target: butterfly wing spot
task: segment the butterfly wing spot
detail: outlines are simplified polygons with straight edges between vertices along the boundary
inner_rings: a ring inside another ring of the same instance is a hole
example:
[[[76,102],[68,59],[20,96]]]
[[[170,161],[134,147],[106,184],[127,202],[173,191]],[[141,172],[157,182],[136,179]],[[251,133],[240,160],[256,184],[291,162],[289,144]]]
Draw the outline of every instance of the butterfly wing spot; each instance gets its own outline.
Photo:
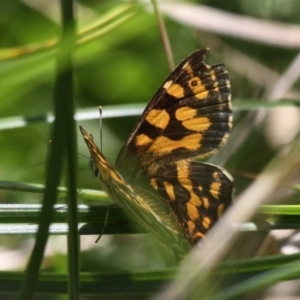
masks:
[[[206,236],[200,232],[197,232],[193,234],[191,240],[192,238],[193,243],[196,244],[199,240],[207,238],[206,237]]]
[[[194,133],[196,134],[191,134],[182,138],[183,139],[177,140],[172,140],[165,136],[160,136],[154,140],[154,141],[147,151],[151,152],[157,156],[162,156],[170,153],[174,150],[178,149],[179,148],[184,148],[187,150],[196,150],[200,147],[202,138],[202,135],[199,133]]]
[[[156,190],[158,190],[158,185],[156,179],[152,178],[150,180],[150,185]]]
[[[195,94],[195,97],[199,100],[203,100],[207,99],[207,98],[209,94],[209,92],[207,91],[203,91],[203,92]]]
[[[184,161],[180,161],[176,163],[177,173],[177,177],[180,184],[185,187],[190,191],[192,191],[192,182],[190,179],[188,167],[188,162]]]
[[[175,99],[179,99],[184,97],[185,95],[185,91],[183,86],[179,84],[175,83],[174,84],[172,80],[168,81],[163,85],[163,87],[169,95],[174,97]]]
[[[225,133],[223,137],[220,142],[220,146],[221,146],[225,145],[228,139],[230,134],[229,133]]]
[[[206,217],[204,217],[202,223],[203,228],[206,230],[210,228],[211,226],[211,222],[210,218]]]
[[[200,79],[199,77],[193,77],[188,81],[188,85],[191,90],[195,95],[198,99],[202,100],[206,99],[209,91],[208,91],[206,87]]]
[[[219,218],[223,215],[225,208],[224,204],[220,204],[218,207],[217,212],[218,218]]]
[[[189,236],[191,236],[195,230],[196,229],[196,225],[193,221],[189,220],[187,223],[188,233],[189,231]]]
[[[178,121],[182,121],[194,118],[197,114],[197,110],[192,108],[188,106],[184,106],[179,108],[175,111],[175,116]]]
[[[175,118],[179,121],[181,121],[181,124],[187,129],[198,132],[204,131],[208,129],[211,124],[211,122],[208,117],[195,117],[197,114],[197,110],[187,106],[186,106],[178,108],[175,112]]]
[[[188,190],[190,196],[186,204],[187,208],[188,215],[190,219],[195,220],[199,219],[199,217],[200,217],[198,208],[203,205],[202,200],[197,196],[193,190],[194,186],[191,180],[190,181],[189,171],[187,167],[183,168],[179,166],[183,163],[182,162],[177,164],[178,179],[180,183],[184,188]]]
[[[199,213],[198,207],[194,205],[194,204],[189,201],[189,202],[186,203],[187,212],[190,220],[194,221],[198,220],[200,216]]]
[[[210,186],[210,193],[214,198],[218,199],[220,194],[221,184],[220,182],[212,182]]]
[[[199,118],[195,118],[188,120],[182,121],[182,125],[186,128],[190,130],[198,132],[202,132],[206,130],[210,127],[212,123],[210,122],[209,118],[205,117],[197,117]]]
[[[136,136],[135,140],[135,144],[137,147],[141,147],[149,144],[153,142],[153,141],[150,137],[145,134],[140,134]]]
[[[190,221],[187,222],[188,234],[191,239],[191,240],[194,244],[201,239],[205,238],[205,234],[204,234],[199,231],[197,231],[195,222],[194,222],[190,220]]]
[[[193,88],[199,86],[203,86],[200,79],[197,77],[192,78],[189,82],[189,85],[192,90]]]
[[[170,119],[170,117],[166,110],[164,109],[152,109],[148,114],[146,117],[146,121],[150,124],[161,129],[165,129],[169,123]]]
[[[213,92],[217,93],[220,92],[220,87],[218,82],[214,82],[209,89],[209,90],[202,84],[200,80],[195,80],[194,78],[190,80],[189,85],[190,89],[191,89],[196,99],[201,100],[206,100],[211,93]],[[220,98],[218,98],[220,104],[221,103],[224,101]],[[229,88],[229,87],[230,86],[226,87]]]
[[[189,74],[193,74],[194,72],[192,67],[190,63],[188,62],[184,64],[182,68],[182,69],[188,73]]]
[[[207,197],[203,197],[202,199],[203,205],[205,209],[209,209],[210,205],[209,199]]]
[[[201,200],[195,193],[191,192],[190,193],[190,200],[186,203],[188,215],[190,219],[195,221],[195,220],[199,219],[200,215],[199,213],[199,209],[198,208],[202,205],[202,201]]]
[[[214,87],[220,86],[219,85],[219,83],[214,71],[211,70],[210,75],[211,80],[214,82]]]
[[[166,181],[163,181],[163,183],[165,190],[168,195],[170,200],[173,201],[175,200],[176,196],[174,190],[174,186],[170,183]]]

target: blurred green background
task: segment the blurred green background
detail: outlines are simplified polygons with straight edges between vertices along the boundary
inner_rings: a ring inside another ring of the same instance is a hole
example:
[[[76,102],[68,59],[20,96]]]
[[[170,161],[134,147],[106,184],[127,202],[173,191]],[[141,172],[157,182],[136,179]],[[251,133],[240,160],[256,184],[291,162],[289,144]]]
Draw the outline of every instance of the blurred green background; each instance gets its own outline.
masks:
[[[220,153],[212,161],[220,162],[234,176],[236,197],[256,178],[272,158],[294,142],[299,130],[299,111],[292,107],[290,111],[271,110],[256,124],[254,112],[249,118],[249,112],[238,108],[241,103],[253,104],[253,110],[269,98],[282,74],[286,71],[298,53],[297,44],[293,47],[287,44],[278,45],[261,42],[247,36],[247,27],[242,38],[235,35],[236,25],[228,28],[229,34],[219,33],[211,29],[188,25],[166,13],[165,22],[176,64],[199,48],[211,48],[206,61],[209,65],[223,62],[228,69],[231,81],[234,112],[234,127],[244,126]],[[0,2],[0,126],[1,130],[0,139],[0,179],[15,182],[44,183],[45,165],[49,144],[51,125],[45,122],[32,123],[22,127],[15,126],[10,117],[36,117],[52,112],[55,71],[55,49],[43,46],[59,36],[59,5],[53,1],[4,1]],[[156,17],[149,2],[95,1],[78,1],[78,30],[87,29],[90,25],[124,9],[120,14],[93,30],[99,36],[88,41],[82,41],[76,50],[74,57],[75,69],[76,109],[90,108],[96,111],[98,106],[112,105],[142,103],[146,105],[170,72],[161,40]],[[94,236],[81,237],[82,253],[82,270],[86,271],[161,268],[174,265],[174,261],[163,248],[147,237],[136,235],[124,236],[104,236],[96,246]],[[298,30],[300,2],[296,0],[261,1],[257,0],[207,1],[186,1],[181,3],[215,8],[220,12],[237,14],[241,19],[251,17],[270,22],[283,22],[280,26],[296,24]],[[103,150],[109,161],[114,162],[120,148],[126,141],[137,120],[136,116],[103,119]],[[11,262],[3,265],[0,270],[23,270],[32,246],[32,238],[1,237],[1,260],[12,256]],[[43,266],[44,270],[66,271],[65,249],[60,245],[65,244],[65,237],[51,237]],[[86,158],[78,156],[78,184],[80,188],[101,189],[100,185],[93,177]],[[0,190],[0,203],[40,203],[42,196],[31,193]],[[98,144],[99,121],[95,119],[77,122],[91,132]],[[298,99],[299,80],[292,84],[279,98],[289,98]],[[298,196],[293,193],[277,195],[279,203],[297,203]],[[78,134],[78,152],[89,155],[82,138]],[[112,23],[131,13],[130,17],[119,24]],[[223,22],[221,18],[214,18],[211,23]],[[270,25],[270,36],[277,33]],[[286,125],[282,135],[276,134]],[[5,129],[3,124],[9,124],[10,129]],[[132,3],[128,11],[123,8]],[[226,156],[227,149],[233,151]],[[79,39],[85,35],[79,34]],[[241,136],[243,140],[239,146]]]

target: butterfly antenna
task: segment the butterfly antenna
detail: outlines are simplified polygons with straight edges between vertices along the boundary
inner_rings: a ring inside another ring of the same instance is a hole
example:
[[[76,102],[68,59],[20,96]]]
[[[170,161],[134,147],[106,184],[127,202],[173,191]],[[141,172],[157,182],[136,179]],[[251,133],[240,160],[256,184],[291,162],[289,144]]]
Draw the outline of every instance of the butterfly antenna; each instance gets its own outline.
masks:
[[[91,157],[83,154],[79,152],[76,153],[82,157],[87,158],[85,159],[91,160]]]
[[[102,152],[102,108],[103,107],[99,106],[99,130],[100,128],[99,132],[100,130],[99,136],[100,134],[100,149]]]

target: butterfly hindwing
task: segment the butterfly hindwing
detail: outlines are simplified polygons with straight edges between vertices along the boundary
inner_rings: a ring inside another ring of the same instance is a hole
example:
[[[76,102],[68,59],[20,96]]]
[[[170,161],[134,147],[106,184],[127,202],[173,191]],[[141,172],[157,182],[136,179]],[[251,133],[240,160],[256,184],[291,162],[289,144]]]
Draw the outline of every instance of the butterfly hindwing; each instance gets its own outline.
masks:
[[[207,231],[221,216],[231,203],[232,185],[232,180],[230,175],[224,170],[214,165],[203,163],[196,161],[189,161],[185,160],[166,164],[159,167],[153,175],[150,180],[152,187],[161,194],[163,199],[167,199],[170,207],[189,241],[194,244],[206,235],[205,234]]]

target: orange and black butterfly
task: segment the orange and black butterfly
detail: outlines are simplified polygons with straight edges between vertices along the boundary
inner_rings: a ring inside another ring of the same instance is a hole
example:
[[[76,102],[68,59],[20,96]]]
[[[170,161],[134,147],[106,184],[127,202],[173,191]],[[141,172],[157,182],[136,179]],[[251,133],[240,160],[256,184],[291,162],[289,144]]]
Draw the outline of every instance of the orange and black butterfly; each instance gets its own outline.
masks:
[[[83,137],[89,149],[95,173],[101,182],[104,189],[115,203],[119,204],[125,211],[143,227],[171,249],[185,254],[195,243],[201,239],[229,206],[232,201],[233,182],[231,176],[223,169],[214,165],[197,161],[210,155],[225,144],[232,126],[231,92],[228,74],[223,64],[218,64],[211,66],[206,65],[204,61],[208,50],[204,49],[195,52],[178,65],[158,90],[147,106],[134,128],[128,140],[119,153],[115,168],[110,164],[95,144],[92,137],[80,126]]]

